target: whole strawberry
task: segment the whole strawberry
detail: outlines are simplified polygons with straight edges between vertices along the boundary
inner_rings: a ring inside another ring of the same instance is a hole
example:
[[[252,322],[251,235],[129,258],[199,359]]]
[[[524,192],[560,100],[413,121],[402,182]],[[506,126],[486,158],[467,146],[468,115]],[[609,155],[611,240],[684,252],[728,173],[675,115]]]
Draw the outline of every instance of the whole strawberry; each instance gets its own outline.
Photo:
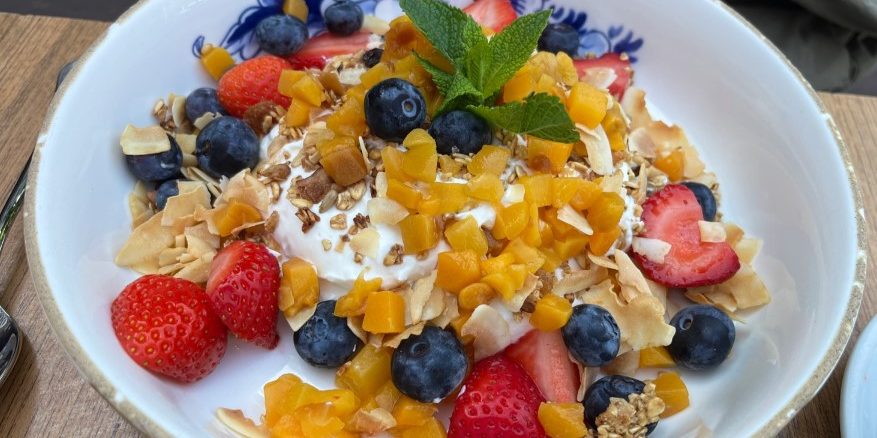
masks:
[[[235,241],[220,251],[213,261],[207,285],[207,295],[215,311],[233,334],[240,338],[266,348],[273,349],[277,344],[279,337],[276,331],[278,290],[280,285],[280,268],[276,259],[264,245],[246,241]]]
[[[162,275],[147,275],[129,284],[111,304],[111,318],[113,329],[123,348],[136,363],[151,371],[185,383],[197,381],[213,371],[224,354],[227,343],[227,330],[215,313],[203,289],[190,281]]]
[[[260,56],[237,65],[223,75],[219,81],[218,90],[218,97],[221,105],[232,115],[241,119],[249,108],[263,101],[270,101],[285,108],[289,107],[291,99],[279,93],[278,88],[280,76],[283,70],[292,69],[291,64],[285,59],[273,56]]]
[[[545,401],[536,385],[521,366],[506,356],[496,355],[482,360],[475,364],[472,372],[464,382],[460,395],[456,400],[449,427],[448,438],[538,438],[546,436],[537,415],[540,404]]]

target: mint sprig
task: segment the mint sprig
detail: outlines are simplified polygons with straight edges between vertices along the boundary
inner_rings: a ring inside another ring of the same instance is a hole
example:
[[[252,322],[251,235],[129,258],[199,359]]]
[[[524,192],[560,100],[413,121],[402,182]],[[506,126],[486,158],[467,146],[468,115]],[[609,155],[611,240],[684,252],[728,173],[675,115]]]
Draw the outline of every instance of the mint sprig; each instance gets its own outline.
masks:
[[[551,12],[547,10],[521,17],[490,39],[483,35],[480,25],[464,12],[439,0],[401,0],[400,4],[415,26],[453,66],[454,72],[445,72],[418,55],[420,62],[431,75],[436,86],[445,98],[438,113],[465,108],[480,115],[495,126],[515,133],[531,135],[549,140],[567,143],[576,142],[579,137],[563,105],[557,97],[544,94],[531,95],[525,101],[496,106],[497,96],[503,85],[524,66],[537,46],[538,40],[546,26]]]

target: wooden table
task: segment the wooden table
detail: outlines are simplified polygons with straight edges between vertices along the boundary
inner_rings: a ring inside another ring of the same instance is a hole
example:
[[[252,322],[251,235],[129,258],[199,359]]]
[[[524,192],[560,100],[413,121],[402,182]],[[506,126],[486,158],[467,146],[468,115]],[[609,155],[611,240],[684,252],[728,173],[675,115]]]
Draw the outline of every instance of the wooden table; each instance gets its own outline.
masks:
[[[14,316],[26,336],[23,350],[13,373],[0,392],[0,437],[34,436],[97,437],[137,436],[138,432],[119,415],[84,381],[55,338],[40,307],[26,263],[20,219],[13,229],[0,264],[0,304]],[[0,155],[4,162],[0,169],[0,197],[9,192],[34,145],[43,121],[43,114],[52,96],[56,74],[64,64],[77,58],[106,27],[107,23],[44,17],[0,14],[0,110]],[[868,218],[877,218],[877,106],[877,98],[822,93],[823,99],[835,118],[850,148],[864,195]],[[839,435],[839,400],[843,371],[849,353],[841,359],[836,371],[816,398],[791,423],[781,437],[826,437]],[[865,288],[866,294],[853,342],[877,309],[877,242],[869,242],[869,278]],[[877,236],[877,228],[873,221],[867,225],[872,236]]]

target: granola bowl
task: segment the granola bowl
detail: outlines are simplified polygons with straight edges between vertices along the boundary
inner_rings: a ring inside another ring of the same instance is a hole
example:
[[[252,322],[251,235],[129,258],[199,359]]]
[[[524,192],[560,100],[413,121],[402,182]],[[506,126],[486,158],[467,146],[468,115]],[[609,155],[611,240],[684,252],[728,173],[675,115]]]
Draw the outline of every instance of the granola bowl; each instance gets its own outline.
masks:
[[[578,29],[582,53],[626,53],[636,70],[635,85],[648,91],[648,104],[654,117],[682,125],[721,185],[722,214],[763,239],[763,249],[753,265],[771,295],[771,302],[756,311],[737,312],[736,344],[727,362],[712,372],[680,372],[690,392],[690,408],[662,422],[651,436],[774,436],[816,394],[845,348],[861,302],[865,264],[863,209],[847,151],[832,120],[807,82],[761,34],[721,2],[691,0],[606,2],[571,0],[512,0],[518,15],[553,7],[552,21],[565,21]],[[307,366],[294,351],[292,330],[282,317],[277,325],[280,344],[270,351],[230,337],[223,361],[211,375],[184,386],[148,372],[129,359],[113,332],[109,309],[114,297],[139,274],[114,262],[132,230],[128,199],[134,182],[119,151],[119,133],[129,124],[140,126],[155,124],[152,112],[156,98],[215,84],[197,60],[209,41],[221,46],[238,60],[252,58],[259,52],[251,37],[257,19],[280,11],[280,0],[212,0],[182,3],[171,0],[142,0],[112,26],[81,59],[54,100],[35,151],[25,214],[28,257],[34,281],[51,326],[85,378],[132,424],[151,436],[235,436],[216,419],[218,407],[239,408],[250,418],[259,419],[263,412],[262,385],[284,373],[294,373],[317,388],[333,388],[335,372]],[[357,1],[367,13],[388,21],[402,13],[395,0]],[[652,380],[657,371],[645,369],[636,376]],[[439,418],[447,424],[449,409],[440,409]],[[454,6],[468,6],[469,0],[453,0]],[[320,22],[310,22],[311,32],[320,30]],[[308,0],[307,4],[317,10],[321,2]]]

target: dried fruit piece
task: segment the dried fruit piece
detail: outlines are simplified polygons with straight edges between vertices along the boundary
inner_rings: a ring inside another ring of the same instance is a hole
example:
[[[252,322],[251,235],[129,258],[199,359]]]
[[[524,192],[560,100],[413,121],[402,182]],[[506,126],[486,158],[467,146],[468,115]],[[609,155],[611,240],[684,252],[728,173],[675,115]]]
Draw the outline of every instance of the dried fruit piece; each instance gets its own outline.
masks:
[[[652,382],[655,386],[655,395],[665,402],[665,409],[661,415],[661,418],[667,418],[687,408],[690,403],[688,390],[685,384],[677,373],[673,372],[659,373],[657,378]]]
[[[438,255],[437,269],[438,273],[435,285],[452,293],[457,293],[467,286],[476,282],[480,279],[481,275],[480,268],[480,257],[475,251],[469,250],[464,251],[444,252]]]
[[[595,129],[605,117],[607,112],[608,96],[603,92],[591,85],[583,82],[579,82],[574,85],[570,91],[566,104],[571,119],[575,122],[586,126],[590,129]]]
[[[530,317],[530,323],[536,328],[542,331],[551,331],[559,329],[564,326],[572,314],[572,305],[565,298],[552,294],[547,294],[536,303],[535,309]]]
[[[235,62],[227,50],[221,47],[212,47],[201,54],[201,62],[207,72],[215,80],[219,80],[225,72],[235,66]]]
[[[363,180],[368,173],[368,169],[364,160],[362,153],[358,147],[343,147],[323,156],[320,162],[330,177],[338,184],[342,186],[349,186]]]
[[[556,174],[563,170],[572,151],[573,145],[549,141],[533,137],[528,138],[527,154],[528,164],[531,169],[539,172]]]
[[[263,219],[261,215],[257,209],[249,205],[233,199],[227,206],[220,207],[213,216],[213,221],[220,236],[226,237],[231,235],[243,226],[247,224],[254,224],[262,221]]]
[[[551,438],[582,438],[588,436],[589,433],[584,422],[584,405],[580,403],[558,403],[544,402],[540,404],[538,411],[538,418],[547,435]]]
[[[639,368],[667,368],[674,367],[676,364],[672,357],[665,347],[653,347],[640,350],[639,359]]]
[[[403,298],[397,293],[390,291],[380,291],[371,293],[366,300],[365,313],[362,326],[365,331],[376,334],[401,333],[405,328],[405,303]]]
[[[390,367],[391,361],[391,350],[387,348],[377,348],[367,343],[351,361],[340,369],[336,376],[336,384],[341,388],[351,389],[362,401],[372,398],[385,383],[390,381],[391,375]]]
[[[498,176],[502,174],[506,168],[511,157],[511,152],[508,148],[501,146],[485,145],[480,151],[473,156],[471,161],[468,166],[468,171],[476,176],[487,173]]]
[[[315,305],[319,299],[320,289],[316,270],[311,264],[300,258],[293,258],[282,264],[282,273],[281,284],[278,294],[278,307],[285,315],[290,316],[294,315],[301,309]]]
[[[486,255],[488,250],[488,244],[486,236],[483,229],[479,226],[475,218],[470,215],[465,218],[457,221],[446,228],[444,234],[447,241],[455,251],[471,250],[480,256]]]

